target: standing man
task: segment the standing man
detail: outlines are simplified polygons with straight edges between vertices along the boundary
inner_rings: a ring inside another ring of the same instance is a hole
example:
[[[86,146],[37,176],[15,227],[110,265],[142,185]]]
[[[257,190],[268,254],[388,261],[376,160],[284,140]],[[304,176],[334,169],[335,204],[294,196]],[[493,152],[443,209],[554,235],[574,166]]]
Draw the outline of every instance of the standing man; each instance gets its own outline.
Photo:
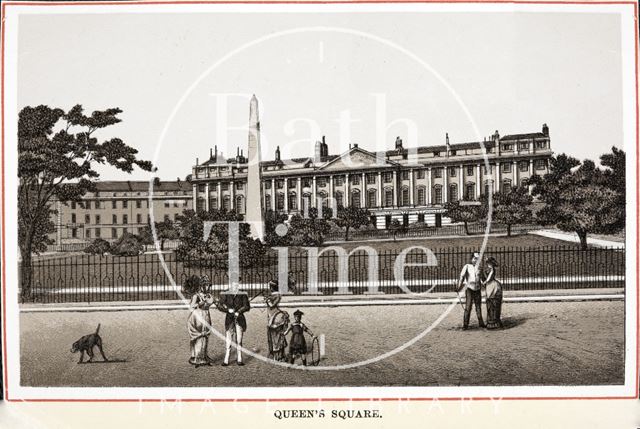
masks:
[[[468,329],[472,305],[475,305],[476,312],[480,328],[486,327],[483,320],[482,311],[481,278],[480,280],[481,271],[478,263],[479,257],[478,253],[472,253],[471,262],[464,265],[461,272],[456,291],[458,294],[465,286],[465,303],[463,325],[464,330]]]
[[[240,367],[244,365],[241,352],[243,335],[246,330],[247,325],[244,313],[250,310],[250,305],[247,293],[236,290],[222,293],[220,302],[217,308],[226,314],[225,321],[225,340],[226,348],[224,360],[221,366],[228,366],[229,362],[231,348],[235,338],[235,342],[237,353],[237,363]]]

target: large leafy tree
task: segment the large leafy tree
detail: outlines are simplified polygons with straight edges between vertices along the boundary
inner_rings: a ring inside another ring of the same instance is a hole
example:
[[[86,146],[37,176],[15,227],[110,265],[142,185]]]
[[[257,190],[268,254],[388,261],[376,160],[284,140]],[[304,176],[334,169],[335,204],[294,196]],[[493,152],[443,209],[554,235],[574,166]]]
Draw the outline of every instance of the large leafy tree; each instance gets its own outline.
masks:
[[[482,208],[481,204],[471,202],[459,201],[447,202],[444,206],[446,212],[446,216],[450,218],[452,222],[458,223],[461,222],[464,224],[465,233],[469,235],[468,223],[479,221],[482,217]]]
[[[333,220],[337,225],[345,230],[345,241],[348,241],[349,230],[353,228],[357,229],[364,226],[371,224],[371,214],[368,209],[352,206],[344,207],[340,206],[337,211],[337,217]]]
[[[587,236],[591,233],[611,233],[624,227],[624,218],[625,214],[623,194],[607,185],[607,180],[602,170],[598,169],[592,161],[586,160],[581,163],[576,159],[562,154],[551,160],[549,173],[542,177],[534,176],[531,181],[534,186],[532,192],[544,205],[536,214],[541,223],[553,225],[564,231],[574,232],[578,235],[582,249],[587,249]]]
[[[18,201],[18,213],[19,245],[22,262],[22,293],[25,298],[31,297],[32,269],[32,253],[42,252],[50,242],[46,235],[54,230],[51,218],[54,213],[51,202],[58,200],[62,202],[79,201],[86,192],[95,189],[94,181],[100,177],[96,165],[109,165],[130,174],[136,166],[150,172],[153,166],[150,162],[137,159],[137,150],[127,145],[119,137],[101,141],[95,136],[96,132],[122,121],[117,117],[122,111],[118,108],[111,108],[85,115],[81,105],[76,105],[67,112],[61,109],[41,105],[36,107],[25,107],[19,112],[18,127],[18,174],[19,178]]]
[[[164,247],[166,240],[177,240],[180,236],[179,230],[174,222],[169,219],[166,219],[162,221],[154,223],[157,238],[160,242],[160,250],[164,250]],[[154,238],[152,229],[150,225],[149,225],[142,228],[139,232],[139,237],[143,244],[154,244]]]
[[[492,200],[493,207],[492,220],[497,223],[507,225],[507,236],[511,237],[511,230],[513,225],[528,223],[533,220],[532,205],[533,199],[528,190],[528,186],[526,184],[516,187],[512,187],[509,191],[494,193]]]
[[[308,216],[303,216],[300,214],[294,214],[289,221],[289,230],[288,234],[291,238],[291,244],[302,246],[316,246],[322,244],[326,235],[331,229],[330,219],[332,215],[332,210],[327,208],[323,209],[321,218],[318,215],[318,209],[314,207],[308,210]]]
[[[617,192],[617,199],[620,207],[626,206],[626,156],[625,152],[613,146],[611,153],[603,154],[600,158],[600,162],[604,169],[602,172],[602,181],[605,186]],[[625,228],[625,217],[621,216],[618,223],[614,224],[611,228],[609,232],[615,232]]]

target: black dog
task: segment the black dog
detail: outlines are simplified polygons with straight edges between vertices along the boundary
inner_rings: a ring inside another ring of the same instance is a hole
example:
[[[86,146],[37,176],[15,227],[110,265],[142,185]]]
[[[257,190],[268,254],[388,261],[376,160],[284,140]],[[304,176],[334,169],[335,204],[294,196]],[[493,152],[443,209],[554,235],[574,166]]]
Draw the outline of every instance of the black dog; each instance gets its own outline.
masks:
[[[88,362],[92,362],[94,356],[93,352],[93,348],[97,346],[104,360],[104,361],[108,361],[103,351],[102,344],[102,340],[98,333],[100,328],[100,324],[98,324],[97,328],[95,333],[83,336],[77,341],[72,345],[71,352],[74,353],[80,351],[80,359],[78,363],[83,363],[85,351],[89,357]]]

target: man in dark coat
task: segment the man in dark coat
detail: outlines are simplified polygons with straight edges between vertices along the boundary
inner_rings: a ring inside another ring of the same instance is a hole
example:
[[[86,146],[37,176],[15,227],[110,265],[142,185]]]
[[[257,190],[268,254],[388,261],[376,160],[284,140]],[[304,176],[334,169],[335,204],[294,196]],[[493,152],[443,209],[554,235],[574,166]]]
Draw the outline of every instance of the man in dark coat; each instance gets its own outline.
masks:
[[[244,313],[250,310],[250,304],[247,292],[233,291],[223,292],[220,297],[220,301],[217,308],[226,314],[225,321],[225,338],[226,348],[224,360],[222,366],[228,366],[231,348],[234,343],[234,335],[237,353],[237,364],[243,367],[242,353],[241,351],[243,335],[247,328],[247,325]]]

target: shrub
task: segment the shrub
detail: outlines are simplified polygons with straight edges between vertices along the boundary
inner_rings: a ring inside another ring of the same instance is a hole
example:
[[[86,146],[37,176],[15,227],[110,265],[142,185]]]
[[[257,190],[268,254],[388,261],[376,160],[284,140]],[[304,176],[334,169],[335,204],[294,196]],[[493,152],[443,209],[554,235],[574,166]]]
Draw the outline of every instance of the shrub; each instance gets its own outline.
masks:
[[[143,251],[143,245],[140,240],[136,235],[129,233],[124,233],[111,247],[111,254],[118,256],[135,256],[141,254]]]
[[[87,246],[84,250],[85,253],[102,255],[109,252],[111,247],[110,243],[105,240],[101,238],[97,238]]]

